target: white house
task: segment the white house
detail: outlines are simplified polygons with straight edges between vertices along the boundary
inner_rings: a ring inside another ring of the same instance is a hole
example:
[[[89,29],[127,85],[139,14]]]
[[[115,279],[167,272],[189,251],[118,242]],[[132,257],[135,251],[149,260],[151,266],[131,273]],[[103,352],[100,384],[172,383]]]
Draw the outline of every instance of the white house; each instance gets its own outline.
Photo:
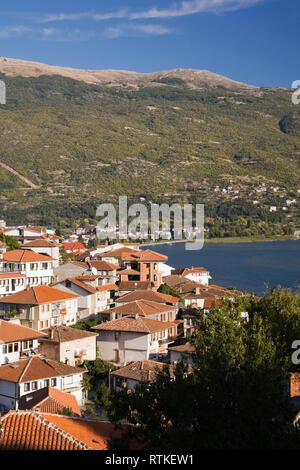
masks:
[[[0,315],[5,318],[11,312],[15,312],[22,325],[32,328],[38,331],[46,329],[56,325],[71,325],[77,323],[78,301],[79,295],[67,292],[47,286],[36,286],[0,299]]]
[[[208,285],[211,278],[209,271],[206,268],[202,267],[193,267],[193,266],[189,268],[180,268],[173,270],[171,274],[173,275],[177,275],[181,276],[190,280],[204,285]]]
[[[81,383],[83,375],[86,371],[86,369],[71,366],[47,359],[42,359],[39,357],[33,357],[0,366],[0,405],[9,409],[18,409],[18,403],[20,398],[32,392],[48,386],[73,394],[80,406],[83,402],[83,392]]]
[[[57,261],[49,256],[37,253],[28,249],[17,249],[4,253],[0,261],[0,273],[19,273],[25,275],[26,281],[26,286],[30,286],[44,284],[51,284],[53,277],[53,263]]]
[[[39,339],[46,336],[44,334],[16,323],[0,320],[0,366],[7,363],[17,361],[23,357],[28,357],[32,355],[38,354],[39,348]]]
[[[14,272],[16,273],[0,273],[0,297],[2,297],[24,290],[26,286],[26,279],[25,274],[22,274],[18,272]]]
[[[34,240],[24,243],[26,244],[21,245],[22,249],[28,249],[33,251],[36,253],[43,254],[48,256],[54,259],[53,263],[53,267],[57,267],[59,264],[59,256],[60,258],[59,249],[59,244],[53,241],[50,241],[46,239],[37,239],[39,240]]]
[[[119,369],[110,373],[110,388],[115,391],[118,391],[125,387],[129,390],[134,390],[136,386],[142,382],[154,382],[157,378],[158,373],[162,371],[164,367],[168,367],[170,372],[171,377],[174,377],[174,366],[170,365],[166,366],[166,364],[160,362],[148,360],[143,360],[141,361],[134,361]]]
[[[173,342],[177,334],[177,324],[174,322],[165,322],[135,315],[131,315],[119,319],[103,323],[92,328],[94,330],[98,332],[97,345],[99,349],[99,354],[102,359],[109,361],[123,364],[132,361],[150,359],[156,359],[167,354],[167,345]]]

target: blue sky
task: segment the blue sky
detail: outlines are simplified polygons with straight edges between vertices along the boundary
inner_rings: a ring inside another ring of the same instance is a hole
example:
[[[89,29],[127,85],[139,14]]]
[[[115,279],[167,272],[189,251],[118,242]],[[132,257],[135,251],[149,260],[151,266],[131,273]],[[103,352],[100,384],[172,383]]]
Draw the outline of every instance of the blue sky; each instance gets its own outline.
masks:
[[[123,69],[147,72],[176,68],[207,69],[234,79],[256,85],[290,87],[292,82],[300,79],[299,54],[298,42],[300,26],[300,0],[98,0],[25,0],[13,0],[0,7],[0,56],[44,62],[49,64],[90,69]]]

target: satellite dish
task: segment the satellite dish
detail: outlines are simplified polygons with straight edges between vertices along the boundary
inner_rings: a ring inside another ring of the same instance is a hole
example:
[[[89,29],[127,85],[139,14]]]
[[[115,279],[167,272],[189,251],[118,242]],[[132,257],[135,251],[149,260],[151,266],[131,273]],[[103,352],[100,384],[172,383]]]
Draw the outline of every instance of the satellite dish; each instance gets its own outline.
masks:
[[[92,267],[91,271],[93,275],[97,275],[97,269],[94,267]]]

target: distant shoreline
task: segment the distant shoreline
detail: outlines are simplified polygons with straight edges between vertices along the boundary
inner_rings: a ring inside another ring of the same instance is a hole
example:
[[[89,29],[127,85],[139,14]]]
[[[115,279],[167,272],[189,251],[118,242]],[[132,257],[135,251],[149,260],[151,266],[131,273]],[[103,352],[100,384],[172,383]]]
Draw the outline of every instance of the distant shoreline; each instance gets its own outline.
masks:
[[[250,237],[233,237],[219,238],[205,239],[203,244],[210,243],[243,243],[264,242],[287,241],[293,241],[300,240],[300,238],[296,238],[291,236],[283,236],[279,237],[268,238]],[[189,240],[165,240],[159,241],[139,244],[140,248],[141,247],[164,245],[168,244],[183,243],[191,243],[196,242]]]

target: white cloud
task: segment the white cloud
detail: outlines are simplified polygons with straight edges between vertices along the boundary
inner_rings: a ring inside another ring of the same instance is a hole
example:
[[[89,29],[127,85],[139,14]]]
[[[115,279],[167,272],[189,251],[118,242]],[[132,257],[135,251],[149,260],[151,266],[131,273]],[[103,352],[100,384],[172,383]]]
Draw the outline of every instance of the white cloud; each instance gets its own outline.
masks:
[[[177,17],[190,15],[207,12],[214,13],[218,13],[238,10],[252,7],[258,4],[262,3],[267,0],[184,0],[176,3],[171,3],[169,7],[160,9],[160,8],[155,7],[142,11],[130,12],[128,8],[118,10],[107,13],[84,12],[74,13],[69,13],[49,14],[38,19],[42,23],[64,21],[75,21],[85,19],[91,19],[97,21],[103,21],[123,18],[132,20]]]
[[[147,35],[154,36],[167,34],[171,32],[170,28],[161,25],[155,24],[138,24],[127,23],[117,27],[110,27],[105,30],[102,36],[107,39],[113,39],[126,36]]]
[[[237,10],[251,7],[263,2],[265,0],[193,0],[189,1],[182,1],[179,3],[174,3],[169,7],[164,9],[152,8],[146,11],[132,13],[130,16],[131,19],[162,18],[183,16],[206,12],[217,13]]]

